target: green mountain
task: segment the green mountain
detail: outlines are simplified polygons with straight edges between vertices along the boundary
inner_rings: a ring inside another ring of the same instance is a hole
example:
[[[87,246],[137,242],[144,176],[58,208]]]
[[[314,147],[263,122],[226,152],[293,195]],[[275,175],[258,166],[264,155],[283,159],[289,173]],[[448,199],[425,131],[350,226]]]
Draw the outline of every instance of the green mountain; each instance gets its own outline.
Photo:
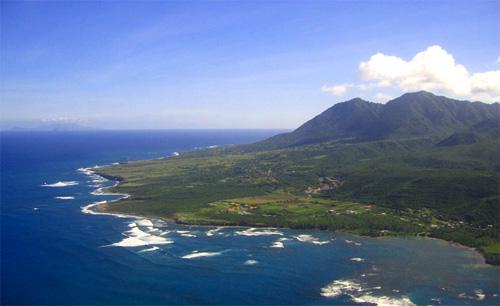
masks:
[[[276,136],[251,146],[257,149],[273,149],[297,146],[328,141],[343,141],[356,142],[429,136],[443,136],[468,127],[488,119],[500,118],[500,103],[488,104],[478,102],[460,101],[441,96],[437,96],[429,92],[421,91],[413,93],[407,93],[385,104],[381,104],[365,101],[359,98],[336,104],[319,115],[308,121],[292,132]]]

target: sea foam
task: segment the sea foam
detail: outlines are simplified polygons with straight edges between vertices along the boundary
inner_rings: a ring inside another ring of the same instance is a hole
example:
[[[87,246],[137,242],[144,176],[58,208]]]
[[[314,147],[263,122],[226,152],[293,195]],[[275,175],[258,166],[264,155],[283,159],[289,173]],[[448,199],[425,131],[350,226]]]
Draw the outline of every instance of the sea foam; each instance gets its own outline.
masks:
[[[375,296],[371,295],[362,295],[360,296],[356,296],[352,298],[353,301],[359,303],[368,303],[377,305],[382,306],[415,306],[415,305],[409,298],[405,296],[399,297]]]
[[[343,294],[353,292],[360,291],[362,290],[362,286],[358,282],[351,280],[335,280],[334,282],[321,289],[321,295],[325,297],[337,297]]]
[[[140,250],[139,253],[152,252],[160,249],[159,247],[155,246],[153,246],[153,247]]]
[[[55,198],[55,199],[64,200],[69,200],[76,199],[72,196],[58,196],[56,197]]]
[[[244,265],[254,265],[258,264],[258,261],[256,260],[248,259],[250,260],[246,260],[244,263]]]
[[[143,231],[137,227],[133,227],[133,228],[125,232],[125,234],[127,237],[119,242],[111,244],[111,246],[126,247],[132,247],[152,245],[170,244],[174,242],[163,237],[157,236],[147,233]]]
[[[185,237],[195,238],[198,237],[194,234],[188,233],[184,233],[180,234],[180,236]]]
[[[213,236],[218,232],[224,228],[222,227],[217,227],[217,228],[209,230],[206,232],[206,236]]]
[[[203,257],[210,257],[217,256],[222,254],[222,252],[202,252],[194,251],[191,253],[183,256],[180,258],[187,259],[191,259]]]
[[[234,233],[235,235],[244,236],[259,236],[278,235],[283,235],[283,233],[279,231],[271,230],[266,229],[258,230],[255,228],[249,228],[249,229],[241,231],[237,231]]]
[[[275,242],[269,247],[274,248],[284,248],[284,243],[280,241],[277,241]]]
[[[84,213],[94,215],[105,215],[118,217],[123,218],[132,218],[139,219],[137,216],[121,214],[113,213],[101,212],[97,212],[92,209],[94,207],[102,204],[114,202],[124,199],[128,198],[131,196],[128,194],[118,193],[104,192],[104,188],[102,187],[91,192],[91,194],[96,195],[111,195],[122,196],[119,198],[114,200],[108,201],[98,201],[82,207],[81,208],[82,213]],[[119,183],[115,183],[113,187],[117,185]]]
[[[346,239],[344,241],[348,244],[353,244],[357,246],[361,246],[362,244],[358,242]]]
[[[127,215],[123,214],[111,213],[101,212],[97,212],[92,209],[93,207],[107,203],[109,202],[107,201],[98,201],[82,207],[81,208],[82,213],[93,215],[102,215],[113,216],[121,218],[135,218],[135,216]]]
[[[462,293],[458,294],[458,297],[463,299],[467,299],[481,301],[485,299],[486,295],[483,291],[482,289],[476,289],[475,291],[474,289],[474,294],[469,295],[464,292],[465,293]]]
[[[94,173],[91,168],[80,168],[76,170],[80,172],[81,172],[87,175],[93,175]]]
[[[298,241],[303,242],[310,243],[318,245],[321,245],[326,244],[331,242],[328,240],[321,241],[317,238],[310,235],[301,234],[303,235],[294,236]]]
[[[76,181],[60,181],[58,182],[50,184],[46,183],[40,186],[45,187],[61,187],[74,186],[80,184]]]
[[[195,238],[198,236],[196,235],[191,233],[190,231],[186,230],[176,230],[175,232],[181,236],[184,237],[188,237]]]
[[[414,306],[415,304],[406,296],[391,297],[380,295],[373,295],[372,290],[380,290],[382,287],[365,288],[358,282],[354,280],[340,279],[342,280],[336,280],[322,289],[320,294],[325,297],[330,298],[334,298],[343,295],[348,295],[355,303],[368,303],[383,306]]]
[[[350,259],[351,261],[358,262],[363,262],[366,260],[363,258],[358,257],[354,257]]]
[[[288,238],[279,238],[278,240],[273,243],[270,247],[273,248],[284,248],[284,244],[283,241],[291,240]]]
[[[136,220],[135,223],[139,226],[149,227],[153,227],[153,224],[150,220],[146,219],[139,219],[141,220]]]

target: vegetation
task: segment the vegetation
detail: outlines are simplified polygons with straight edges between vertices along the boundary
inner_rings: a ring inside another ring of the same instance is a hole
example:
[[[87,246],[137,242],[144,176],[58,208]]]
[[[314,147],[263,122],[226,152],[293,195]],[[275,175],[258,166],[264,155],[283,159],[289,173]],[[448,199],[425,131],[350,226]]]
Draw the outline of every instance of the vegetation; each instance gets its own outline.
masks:
[[[453,241],[476,248],[484,254],[488,262],[500,265],[499,208],[500,141],[498,137],[498,106],[450,100],[442,103],[452,105],[450,113],[472,112],[469,104],[479,105],[478,110],[467,123],[461,122],[452,129],[454,120],[446,119],[445,127],[436,127],[424,114],[436,114],[428,109],[434,107],[435,101],[427,105],[430,93],[418,93],[409,100],[419,102],[417,109],[427,109],[412,117],[424,116],[423,120],[410,124],[417,130],[426,125],[432,133],[409,135],[406,119],[396,128],[389,129],[403,136],[371,137],[345,135],[310,143],[290,146],[291,133],[278,136],[257,144],[188,152],[168,159],[134,162],[100,169],[102,175],[118,178],[122,181],[115,191],[131,194],[131,198],[106,205],[105,210],[174,219],[178,222],[194,224],[242,225],[343,230],[365,235],[425,235]],[[384,106],[378,110],[367,117],[384,112]],[[329,113],[337,119],[334,106]],[[308,126],[322,125],[313,121]],[[358,116],[368,110],[362,108]],[[362,103],[356,99],[352,104]],[[465,111],[459,105],[466,105]]]

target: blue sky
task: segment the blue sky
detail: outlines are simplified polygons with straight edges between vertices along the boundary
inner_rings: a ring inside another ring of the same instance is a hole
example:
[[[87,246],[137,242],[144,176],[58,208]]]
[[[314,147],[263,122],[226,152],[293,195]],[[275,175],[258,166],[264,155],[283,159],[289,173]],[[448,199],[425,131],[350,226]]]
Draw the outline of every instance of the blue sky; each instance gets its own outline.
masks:
[[[96,2],[44,1],[9,2],[1,1],[1,123],[3,127],[44,122],[75,122],[89,126],[120,129],[143,128],[294,128],[335,103],[357,96],[381,103],[407,90],[427,89],[459,98],[495,99],[500,56],[499,37],[500,3],[496,1],[211,1],[123,1]],[[441,83],[405,83],[412,72],[422,78],[424,62],[413,59],[419,51],[438,64],[443,56],[451,56],[455,62],[432,74],[431,79]],[[454,75],[455,64],[464,66],[468,72],[463,78],[477,85],[465,93],[457,90],[458,80],[442,81],[441,73]],[[381,68],[392,65],[409,67],[396,79]],[[425,51],[432,46],[439,46],[434,53]],[[363,62],[368,63],[362,72],[359,64]],[[401,58],[406,64],[395,61],[393,57]],[[372,59],[377,52],[383,55]]]

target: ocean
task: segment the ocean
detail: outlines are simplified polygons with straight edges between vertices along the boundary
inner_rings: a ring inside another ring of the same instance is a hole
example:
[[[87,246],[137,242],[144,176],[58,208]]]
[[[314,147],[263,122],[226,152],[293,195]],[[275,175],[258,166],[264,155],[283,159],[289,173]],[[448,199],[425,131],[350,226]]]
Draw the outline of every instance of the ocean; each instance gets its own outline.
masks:
[[[499,268],[483,264],[482,258],[474,251],[439,240],[416,238],[366,238],[345,233],[310,230],[227,228],[182,226],[151,219],[84,214],[81,208],[94,202],[115,199],[119,196],[96,193],[96,189],[114,184],[82,169],[99,165],[170,156],[175,153],[212,146],[253,142],[281,132],[274,130],[189,130],[167,131],[10,132],[0,133],[1,161],[1,304],[28,305],[94,305],[98,304],[115,305],[187,304],[205,305],[266,304],[295,305],[303,304],[334,305],[499,305]]]

